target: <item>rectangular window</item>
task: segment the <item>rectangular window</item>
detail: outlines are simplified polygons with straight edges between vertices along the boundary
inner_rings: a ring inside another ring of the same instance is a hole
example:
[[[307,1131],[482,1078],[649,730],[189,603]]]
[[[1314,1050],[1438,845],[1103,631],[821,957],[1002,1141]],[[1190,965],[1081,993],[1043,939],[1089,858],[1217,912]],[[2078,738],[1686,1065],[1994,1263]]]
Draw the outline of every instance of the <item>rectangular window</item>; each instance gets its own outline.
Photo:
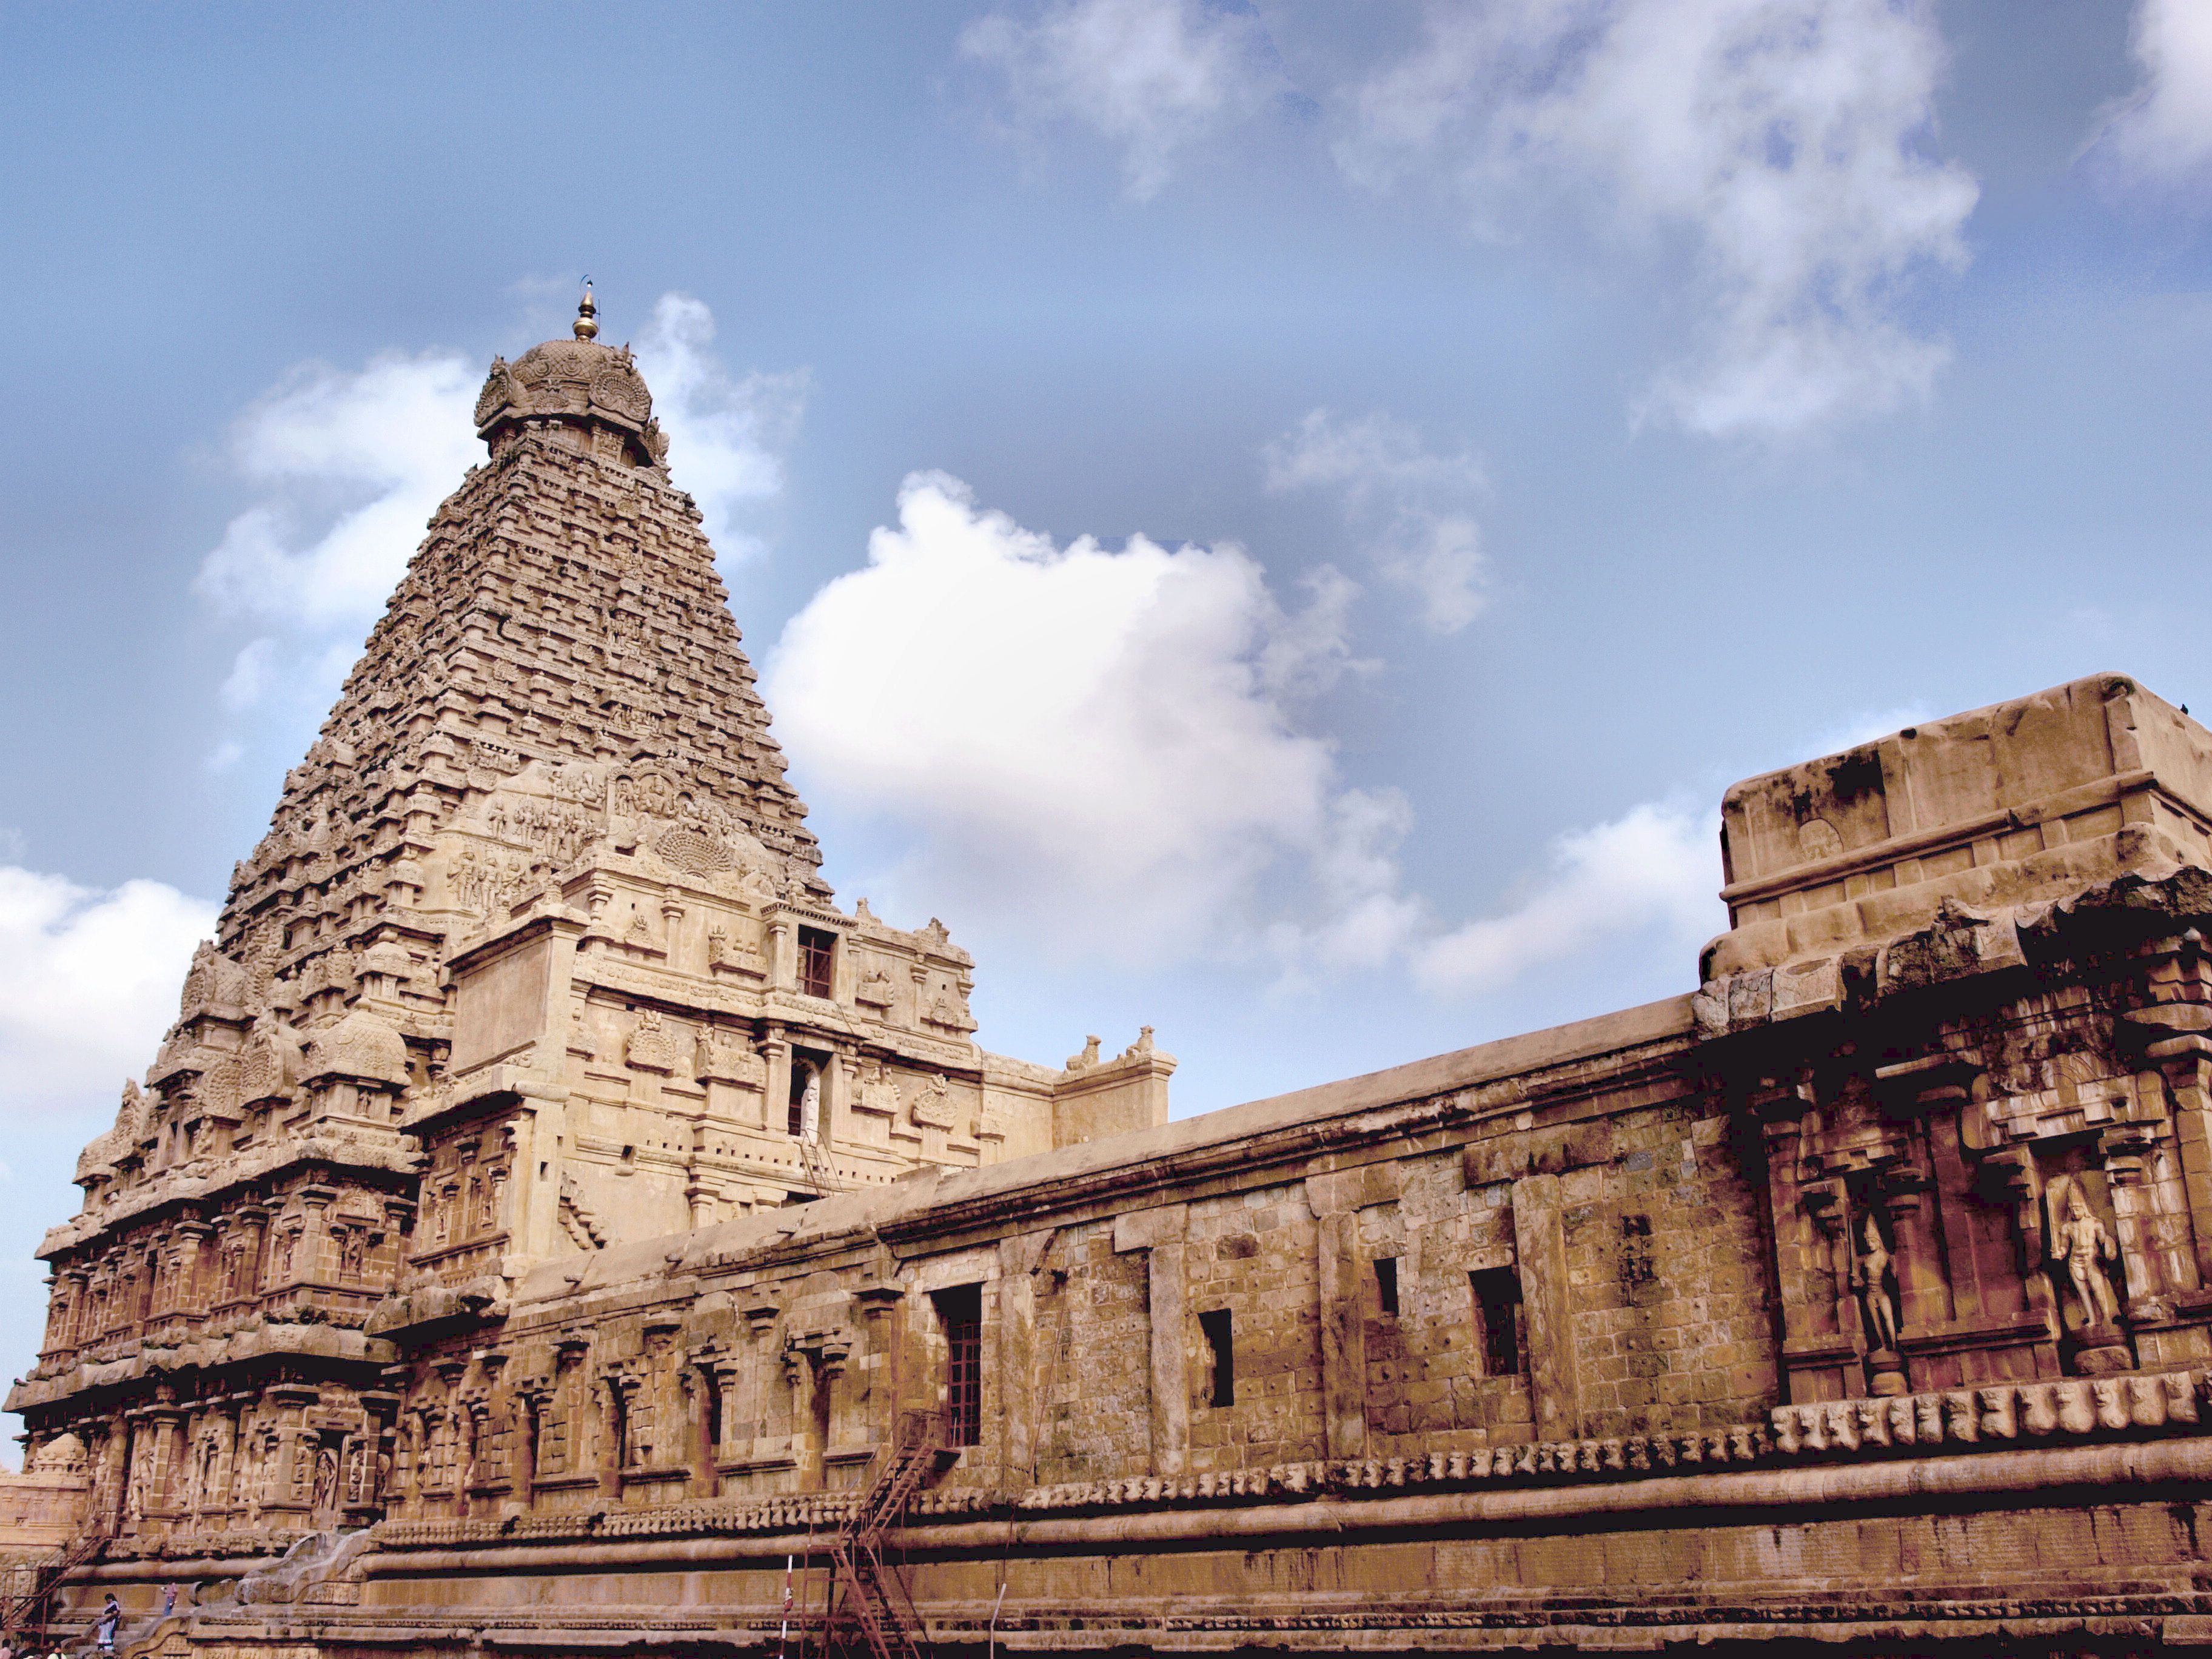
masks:
[[[968,1285],[938,1292],[933,1299],[948,1344],[946,1415],[951,1444],[960,1448],[981,1443],[981,1285]]]
[[[1400,1314],[1398,1262],[1396,1258],[1378,1258],[1373,1263],[1376,1284],[1379,1309],[1383,1315],[1395,1317]]]
[[[1201,1328],[1211,1350],[1212,1361],[1209,1382],[1209,1403],[1215,1407],[1234,1405],[1235,1388],[1233,1337],[1231,1313],[1225,1310],[1201,1312],[1199,1316]]]
[[[808,995],[826,1000],[832,998],[836,935],[824,930],[805,927],[799,929],[799,973],[800,991]]]
[[[1524,1347],[1521,1328],[1522,1301],[1517,1269],[1509,1267],[1475,1271],[1469,1275],[1485,1376],[1510,1376],[1522,1372]]]

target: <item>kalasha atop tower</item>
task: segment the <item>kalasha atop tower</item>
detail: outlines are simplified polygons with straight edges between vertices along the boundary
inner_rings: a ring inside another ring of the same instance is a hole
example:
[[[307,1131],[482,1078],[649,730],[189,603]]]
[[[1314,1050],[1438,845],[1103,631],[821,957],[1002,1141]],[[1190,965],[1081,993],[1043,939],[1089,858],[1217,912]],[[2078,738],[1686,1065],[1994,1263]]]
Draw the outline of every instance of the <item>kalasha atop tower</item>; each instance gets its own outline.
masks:
[[[499,1305],[530,1264],[890,1180],[918,1166],[970,1167],[1164,1119],[1169,1059],[1144,1041],[1121,1059],[1055,1070],[989,1055],[972,1041],[972,961],[938,922],[908,932],[835,904],[691,499],[670,481],[667,442],[629,349],[602,344],[588,290],[570,337],[493,363],[474,413],[489,455],[441,507],[314,744],[287,777],[267,835],[234,872],[218,930],[187,974],[178,1020],[116,1121],[79,1158],[83,1212],[44,1240],[54,1283],[40,1361],[9,1396],[41,1467],[82,1471],[94,1524],[116,1535],[286,1534],[380,1514],[399,1397],[382,1384],[398,1337]]]

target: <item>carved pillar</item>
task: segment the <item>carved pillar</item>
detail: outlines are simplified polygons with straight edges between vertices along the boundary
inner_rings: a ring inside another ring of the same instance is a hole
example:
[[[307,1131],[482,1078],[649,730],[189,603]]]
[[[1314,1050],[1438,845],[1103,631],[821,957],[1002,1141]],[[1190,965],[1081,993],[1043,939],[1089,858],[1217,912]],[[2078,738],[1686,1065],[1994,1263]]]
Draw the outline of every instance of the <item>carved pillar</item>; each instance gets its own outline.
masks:
[[[177,1406],[174,1391],[165,1385],[157,1390],[155,1405],[148,1408],[142,1416],[146,1432],[148,1457],[140,1508],[143,1519],[168,1519],[176,1513],[176,1498],[181,1485],[179,1468],[184,1457],[183,1425],[186,1413]]]
[[[1511,1203],[1528,1338],[1528,1376],[1537,1437],[1545,1440],[1576,1438],[1583,1433],[1577,1348],[1573,1324],[1573,1296],[1567,1273],[1559,1178],[1552,1174],[1526,1176],[1513,1183]]]
[[[867,1437],[878,1445],[890,1445],[895,1441],[898,1407],[898,1345],[902,1336],[901,1322],[894,1316],[906,1294],[905,1287],[890,1280],[874,1279],[862,1285],[854,1295],[863,1313],[866,1350],[860,1362],[868,1405]]]
[[[266,1398],[279,1412],[273,1474],[262,1505],[264,1512],[271,1510],[305,1515],[309,1510],[312,1496],[313,1444],[305,1425],[305,1411],[319,1398],[315,1389],[300,1385],[287,1385],[270,1389]]]
[[[1759,1125],[1766,1157],[1766,1192],[1774,1253],[1775,1279],[1784,1311],[1783,1367],[1785,1393],[1791,1401],[1830,1400],[1863,1392],[1856,1310],[1850,1308],[1847,1277],[1838,1273],[1836,1238],[1818,1219],[1820,1196],[1808,1189],[1803,1163],[1816,1122],[1809,1085],[1800,1079],[1771,1077],[1758,1080],[1745,1097],[1745,1108]]]
[[[635,1458],[635,1437],[629,1431],[635,1401],[638,1378],[622,1370],[603,1373],[600,1442],[597,1471],[600,1494],[611,1498],[619,1498],[623,1474]]]
[[[108,1531],[112,1534],[122,1531],[131,1513],[131,1501],[137,1482],[138,1429],[137,1423],[127,1416],[117,1419],[108,1438],[112,1455],[109,1460],[109,1488],[106,1494]]]
[[[550,1373],[540,1373],[518,1380],[515,1386],[512,1495],[518,1507],[526,1510],[534,1506],[541,1440],[554,1395],[555,1379]]]
[[[1001,1405],[1000,1483],[1016,1491],[1031,1483],[1040,1405],[1035,1350],[1036,1274],[1054,1234],[1048,1230],[1002,1240],[999,1246],[998,1302],[998,1350],[994,1383]]]
[[[773,1434],[770,1410],[772,1392],[777,1388],[775,1331],[781,1317],[781,1306],[763,1294],[741,1310],[753,1340],[745,1385],[739,1390],[738,1401],[746,1413],[743,1426],[752,1442],[751,1455],[761,1455]],[[732,1432],[731,1419],[726,1416],[726,1437]]]
[[[294,1278],[298,1281],[319,1285],[334,1282],[337,1278],[329,1230],[331,1212],[339,1194],[335,1188],[312,1184],[299,1190],[306,1221],[299,1242]]]
[[[764,1125],[772,1133],[782,1133],[787,1126],[793,1060],[791,1048],[780,1024],[766,1024],[757,1047],[766,1067],[765,1093],[763,1110]]]
[[[1188,1330],[1185,1251],[1187,1206],[1180,1204],[1116,1216],[1114,1246],[1118,1254],[1142,1249],[1147,1253],[1151,1398],[1151,1468],[1155,1474],[1182,1474],[1188,1457],[1190,1404],[1187,1364]]]
[[[734,1395],[740,1362],[738,1352],[717,1339],[690,1352],[685,1382],[691,1394],[690,1467],[691,1495],[702,1498],[716,1496],[720,1487],[719,1462],[727,1458],[738,1428]]]
[[[813,1385],[822,1395],[814,1403],[814,1417],[821,1430],[821,1448],[823,1457],[820,1485],[828,1487],[827,1454],[833,1449],[855,1449],[866,1444],[862,1425],[854,1419],[853,1389],[848,1375],[852,1346],[850,1332],[842,1328],[825,1334],[815,1359]]]
[[[795,936],[789,919],[780,912],[771,915],[768,922],[769,982],[771,988],[790,992],[795,986]]]
[[[826,1148],[849,1143],[853,1138],[848,1104],[849,1083],[852,1071],[851,1061],[841,1050],[832,1049],[820,1078],[820,1143]],[[838,951],[839,971],[843,973],[842,963],[846,951]]]
[[[202,1281],[207,1272],[208,1243],[215,1230],[210,1223],[189,1218],[178,1224],[176,1230],[179,1240],[179,1267],[172,1293],[173,1304],[184,1313],[196,1317],[204,1313],[210,1298]]]
[[[240,1244],[240,1261],[236,1299],[251,1300],[258,1295],[264,1280],[264,1260],[270,1211],[260,1204],[250,1204],[233,1209],[230,1218]]]

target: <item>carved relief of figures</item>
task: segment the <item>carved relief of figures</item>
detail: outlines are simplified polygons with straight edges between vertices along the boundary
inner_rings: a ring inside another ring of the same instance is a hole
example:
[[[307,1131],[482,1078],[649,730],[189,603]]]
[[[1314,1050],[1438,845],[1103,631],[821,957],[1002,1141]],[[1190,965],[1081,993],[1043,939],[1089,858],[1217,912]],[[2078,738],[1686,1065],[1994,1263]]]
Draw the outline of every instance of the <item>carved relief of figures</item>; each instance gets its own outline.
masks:
[[[929,1023],[951,1030],[966,1031],[976,1029],[976,1024],[968,1013],[964,998],[953,985],[948,983],[940,986],[927,1005],[924,1018]]]
[[[657,1010],[647,1009],[640,1014],[637,1025],[628,1040],[626,1053],[627,1063],[635,1069],[666,1073],[673,1072],[676,1056],[674,1046],[664,1031],[661,1016]]]
[[[822,1073],[818,1069],[808,1066],[799,1108],[799,1138],[811,1143],[821,1139]]]
[[[497,1225],[501,1207],[501,1196],[507,1176],[505,1169],[495,1169],[487,1172],[482,1190],[480,1206],[473,1224],[479,1232],[493,1231]]]
[[[707,958],[709,968],[724,967],[759,974],[763,971],[762,956],[757,945],[741,933],[733,939],[720,926],[709,928],[707,941]]]
[[[709,1029],[702,1030],[694,1046],[694,1073],[701,1082],[720,1079],[741,1087],[757,1090],[765,1087],[765,1063],[745,1038],[728,1031]]]
[[[879,1060],[868,1060],[860,1064],[851,1089],[853,1109],[858,1112],[889,1117],[896,1115],[900,1103],[898,1090]]]
[[[328,1445],[323,1445],[315,1454],[312,1508],[318,1512],[336,1508],[338,1480],[338,1462],[337,1452]]]
[[[340,1272],[342,1279],[349,1281],[359,1281],[363,1275],[367,1243],[366,1233],[362,1228],[355,1227],[345,1230],[339,1242]]]
[[[878,1008],[888,1008],[892,1003],[892,981],[880,963],[872,963],[856,987],[855,1001]]]
[[[912,1121],[918,1127],[950,1130],[954,1125],[954,1115],[947,1079],[943,1073],[938,1073],[927,1082],[917,1086],[909,1099],[908,1109]]]
[[[1864,1217],[1854,1255],[1850,1283],[1858,1293],[1865,1322],[1864,1328],[1869,1348],[1879,1352],[1894,1352],[1899,1346],[1899,1324],[1898,1291],[1892,1254],[1884,1242],[1878,1218],[1870,1212]]]
[[[2062,1290],[2071,1293],[2084,1326],[2116,1326],[2120,1315],[2120,1300],[2108,1267],[2117,1268],[2121,1255],[2112,1232],[2093,1212],[2081,1182],[2063,1176],[2055,1179],[2048,1196],[2052,1221],[2048,1231],[2047,1255]]]

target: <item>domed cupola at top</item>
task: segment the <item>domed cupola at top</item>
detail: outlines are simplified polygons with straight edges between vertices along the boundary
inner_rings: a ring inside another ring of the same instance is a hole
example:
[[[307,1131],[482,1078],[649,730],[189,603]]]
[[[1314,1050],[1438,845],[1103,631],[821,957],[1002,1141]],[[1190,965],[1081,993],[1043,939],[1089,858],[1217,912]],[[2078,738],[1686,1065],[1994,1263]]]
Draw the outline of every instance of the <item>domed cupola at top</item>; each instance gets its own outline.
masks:
[[[549,341],[532,348],[513,363],[495,358],[474,410],[477,432],[495,455],[508,440],[524,430],[539,430],[596,459],[642,467],[665,465],[668,441],[653,415],[651,396],[627,346],[611,347],[599,343],[595,301],[587,283],[570,339]]]

